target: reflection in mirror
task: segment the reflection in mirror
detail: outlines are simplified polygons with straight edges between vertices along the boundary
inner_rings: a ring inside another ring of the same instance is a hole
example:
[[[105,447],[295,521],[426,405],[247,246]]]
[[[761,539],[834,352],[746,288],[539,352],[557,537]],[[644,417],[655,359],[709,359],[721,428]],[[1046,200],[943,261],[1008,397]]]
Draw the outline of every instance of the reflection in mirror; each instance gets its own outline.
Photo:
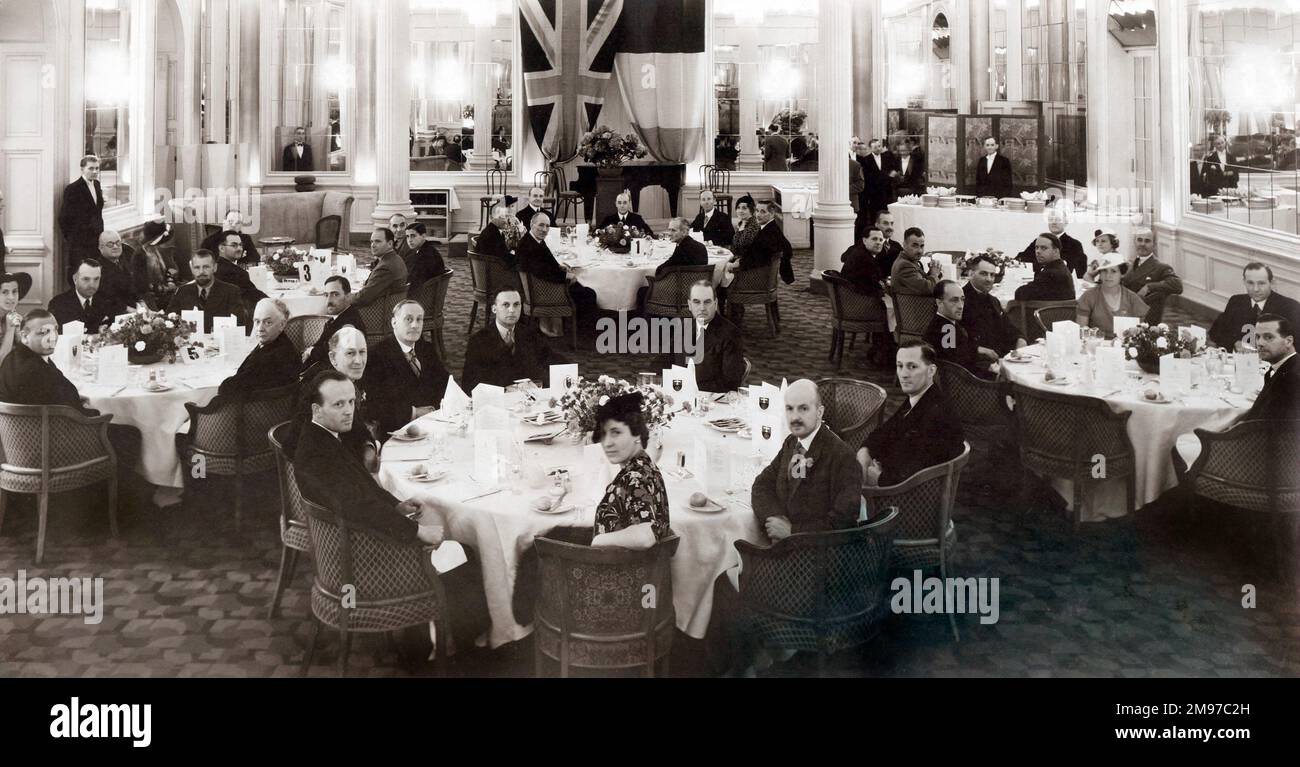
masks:
[[[100,157],[100,181],[103,192],[105,208],[128,203],[132,197],[129,155],[129,11],[127,4],[111,0],[96,0],[85,4],[84,137],[83,154]]]
[[[342,172],[347,170],[347,138],[344,126],[349,124],[348,103],[343,94],[352,84],[353,71],[349,64],[345,42],[346,3],[337,0],[281,0],[279,27],[274,53],[271,101],[274,116],[272,130],[276,155],[273,166],[277,171],[292,173]]]
[[[934,19],[931,36],[932,47],[935,58],[942,61],[949,61],[951,53],[950,49],[951,35],[947,18],[943,13],[938,13]]]

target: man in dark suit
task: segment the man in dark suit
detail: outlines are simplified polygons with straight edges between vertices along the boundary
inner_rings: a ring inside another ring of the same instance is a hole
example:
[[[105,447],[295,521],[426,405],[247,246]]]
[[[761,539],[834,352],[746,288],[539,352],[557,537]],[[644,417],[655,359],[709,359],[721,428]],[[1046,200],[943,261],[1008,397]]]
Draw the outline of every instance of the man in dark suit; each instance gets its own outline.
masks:
[[[858,156],[863,171],[864,185],[859,208],[859,217],[868,222],[873,221],[879,212],[887,209],[889,205],[895,201],[894,190],[894,179],[898,178],[897,158],[891,153],[885,151],[883,140],[874,137],[868,144],[868,154]]]
[[[1263,388],[1250,409],[1240,420],[1294,421],[1300,418],[1300,374],[1297,370],[1295,334],[1294,327],[1288,319],[1279,315],[1265,314],[1260,317],[1256,327],[1255,340],[1259,349],[1260,359],[1271,366],[1266,373]]]
[[[476,253],[493,256],[503,259],[512,270],[517,267],[515,254],[511,251],[503,235],[504,227],[512,227],[517,226],[517,219],[511,215],[508,207],[504,205],[498,205],[492,209],[492,218],[479,234],[476,245]]]
[[[539,213],[533,217],[529,233],[523,236],[517,249],[518,267],[520,272],[530,274],[539,279],[558,284],[568,283],[568,291],[578,311],[585,313],[594,309],[596,305],[596,294],[592,289],[582,285],[557,261],[546,243],[546,239],[550,225],[549,214]]]
[[[784,172],[788,170],[786,162],[790,155],[790,146],[788,141],[779,134],[777,125],[771,125],[762,140],[762,152],[764,160],[763,171],[777,171]]]
[[[217,280],[215,276],[216,258],[210,251],[198,249],[191,258],[190,265],[194,280],[179,287],[168,304],[167,311],[177,313],[188,310],[200,310],[204,312],[204,326],[200,332],[212,333],[213,318],[217,316],[234,316],[239,326],[248,327],[248,316],[238,289],[233,285]]]
[[[729,217],[717,211],[715,197],[711,190],[705,189],[700,192],[700,209],[690,226],[691,231],[702,232],[705,241],[723,247],[729,247],[732,243],[735,233],[734,227]]]
[[[877,260],[882,275],[887,276],[892,274],[893,265],[903,250],[903,245],[893,238],[895,231],[895,222],[893,214],[887,210],[877,214],[874,224],[881,232],[885,240],[881,253]]]
[[[408,271],[406,265],[394,249],[394,234],[389,228],[378,228],[372,232],[370,239],[370,250],[376,260],[363,286],[357,291],[348,295],[350,305],[356,307],[366,306],[382,298],[408,282]]]
[[[1070,271],[1079,278],[1083,278],[1088,270],[1088,261],[1081,243],[1066,232],[1065,220],[1062,213],[1054,211],[1048,217],[1048,231],[1057,237],[1061,244],[1061,257]],[[1035,247],[1036,243],[1036,238],[1017,257],[1019,261],[1032,264],[1036,273],[1042,267],[1037,260]]]
[[[525,230],[530,229],[533,217],[538,213],[543,212],[547,212],[544,207],[544,190],[539,187],[532,187],[529,192],[528,204],[517,211],[516,217],[523,225]]]
[[[93,155],[86,155],[80,159],[81,176],[64,187],[58,218],[59,227],[66,247],[65,261],[71,265],[79,264],[82,259],[95,257],[98,249],[98,237],[105,230],[102,213],[104,206],[104,195],[99,181],[100,159]]]
[[[134,280],[129,267],[134,257],[130,247],[124,244],[120,235],[114,230],[108,229],[100,234],[98,242],[98,255],[94,257],[102,268],[99,292],[101,297],[115,304],[133,308],[140,300],[135,288]],[[80,261],[69,265],[74,272]]]
[[[1246,340],[1253,338],[1255,326],[1261,316],[1266,314],[1282,316],[1288,320],[1292,327],[1300,326],[1300,302],[1273,291],[1273,274],[1270,267],[1258,262],[1251,262],[1243,268],[1243,281],[1247,292],[1231,296],[1222,314],[1216,318],[1208,332],[1208,342],[1226,349],[1240,351],[1246,346],[1254,346]]]
[[[781,259],[780,269],[781,279],[789,285],[794,282],[791,262],[792,247],[776,220],[780,213],[776,203],[768,198],[757,202],[755,214],[755,218],[760,228],[752,244],[739,260],[731,263],[728,268],[744,270],[768,266],[776,257]]]
[[[531,327],[519,324],[522,308],[522,299],[519,291],[512,289],[501,289],[493,298],[492,311],[495,321],[472,336],[468,341],[461,385],[468,395],[479,382],[505,387],[521,379],[546,380],[550,365],[566,363],[566,359],[552,351],[541,334]]]
[[[842,254],[840,274],[847,280],[851,282],[858,293],[869,296],[883,296],[882,282],[884,278],[880,270],[878,260],[884,245],[884,236],[878,227],[872,226],[864,230],[858,240]]]
[[[355,416],[352,430],[339,435],[346,447],[362,457],[364,466],[371,473],[378,472],[378,454],[380,443],[377,438],[378,426],[373,410],[373,403],[368,400],[363,380],[368,360],[368,349],[364,332],[347,325],[327,338],[322,336],[317,345],[327,350],[326,358],[305,368],[300,378],[302,386],[294,406],[294,418],[282,444],[289,456],[295,452],[297,439],[303,427],[310,423],[312,391],[309,384],[322,372],[335,371],[344,374],[355,386]]]
[[[394,244],[394,250],[402,259],[407,266],[409,273],[411,252],[407,242],[407,223],[406,216],[400,213],[396,213],[390,216],[388,228],[393,232]]]
[[[260,264],[260,254],[252,237],[242,231],[243,221],[241,213],[237,210],[232,210],[227,213],[223,222],[223,229],[207,237],[202,241],[201,248],[217,254],[226,233],[232,231],[239,234],[242,247],[242,254],[236,262],[244,265],[253,266]]]
[[[283,301],[267,298],[257,304],[252,320],[252,333],[258,342],[256,347],[251,351],[234,374],[223,381],[218,388],[218,395],[241,397],[260,391],[277,388],[296,382],[301,368],[301,357],[291,340],[282,332],[289,317],[289,312]]]
[[[897,294],[927,296],[932,296],[934,287],[941,277],[942,268],[938,262],[932,259],[928,271],[924,269],[921,259],[925,252],[925,234],[919,227],[910,227],[904,233],[904,243],[902,253],[894,262],[890,274],[891,289]]]
[[[346,326],[351,326],[365,334],[365,327],[358,310],[348,304],[347,298],[351,291],[350,283],[345,277],[335,275],[328,278],[324,284],[326,302],[326,313],[329,318],[318,340],[303,352],[304,364],[309,367],[327,361],[328,350],[327,344],[337,331]]]
[[[963,326],[976,346],[989,348],[995,351],[1000,359],[1012,349],[1025,346],[1027,341],[1005,312],[999,300],[990,292],[996,281],[998,268],[988,255],[978,255],[972,263],[970,279],[964,287],[965,305],[961,320]]]
[[[794,533],[822,531],[851,528],[857,523],[861,508],[862,470],[852,450],[823,423],[824,409],[816,384],[807,379],[800,379],[788,387],[784,397],[789,434],[775,458],[754,480],[751,495],[754,514],[770,540],[776,543]]]
[[[862,166],[858,160],[858,154],[865,154],[866,150],[860,139],[856,136],[852,138],[849,160],[849,202],[854,212],[858,217],[857,221],[861,222],[861,197],[865,187],[865,180]],[[860,223],[854,228],[860,228]]]
[[[942,280],[935,286],[936,312],[923,335],[923,340],[936,350],[938,359],[954,362],[980,378],[991,380],[997,377],[999,355],[994,349],[977,345],[964,327],[962,321],[965,305],[965,293],[955,280]]]
[[[449,374],[432,343],[422,340],[424,313],[420,303],[406,299],[394,308],[391,320],[392,333],[376,344],[371,351],[364,379],[374,415],[382,434],[390,433],[437,408],[446,390]]]
[[[300,127],[295,129],[293,142],[285,146],[282,155],[282,165],[281,170],[287,172],[311,172],[315,170],[312,149],[310,145],[306,143],[306,132],[304,128]]]
[[[97,334],[102,325],[112,323],[116,316],[126,313],[130,308],[102,295],[100,289],[102,268],[96,259],[83,259],[73,277],[73,289],[54,297],[49,303],[49,310],[57,322],[60,330],[69,322],[79,321],[85,324],[85,334]]]
[[[408,284],[408,295],[412,294],[427,281],[443,274],[446,269],[444,261],[435,243],[427,238],[427,229],[423,223],[417,222],[408,226],[406,230],[406,239],[408,254],[407,262],[409,275]]]
[[[1011,196],[1014,190],[1012,165],[1009,159],[1000,153],[1000,144],[995,137],[991,136],[984,141],[985,156],[976,161],[975,174],[976,179],[975,192],[977,197],[994,197],[999,199]]]
[[[679,266],[703,266],[708,264],[708,253],[705,246],[689,236],[690,231],[684,218],[676,217],[669,221],[669,236],[676,246],[671,256],[658,266],[655,273],[656,278],[661,277],[669,271]]]
[[[896,365],[900,386],[907,399],[884,424],[870,433],[857,454],[867,484],[886,487],[901,483],[920,470],[946,462],[960,455],[964,448],[964,436],[961,424],[940,386],[936,384],[937,362],[936,352],[930,345],[918,340],[909,340],[901,344],[897,354]]]
[[[1015,293],[1015,301],[1063,301],[1076,299],[1073,278],[1068,267],[1062,259],[1059,241],[1055,236],[1046,233],[1037,238],[1035,247],[1037,263],[1041,266],[1030,283],[1020,286]]]
[[[13,404],[34,405],[61,405],[71,407],[88,416],[98,415],[97,411],[86,407],[76,387],[53,363],[52,356],[55,350],[59,333],[56,319],[52,313],[38,308],[27,313],[19,330],[18,341],[0,365],[0,401]]]
[[[600,224],[601,229],[614,225],[639,228],[646,236],[653,236],[653,232],[643,218],[632,210],[631,196],[629,192],[623,191],[616,198],[616,212],[605,217]]]
[[[892,196],[895,201],[900,196],[924,194],[925,189],[923,156],[918,152],[914,152],[911,140],[898,141],[897,150],[895,156],[898,175],[893,178],[893,191]]]
[[[221,233],[217,253],[215,278],[233,286],[239,291],[246,315],[251,315],[260,301],[268,297],[253,284],[247,272],[237,264],[244,254],[241,234],[233,229]]]
[[[685,366],[687,359],[694,359],[697,388],[701,391],[719,393],[734,391],[743,384],[746,370],[743,339],[739,329],[726,319],[717,315],[718,308],[716,292],[710,281],[702,280],[692,285],[687,303],[694,320],[685,331],[692,334],[693,342],[681,353],[673,355],[672,364]]]
[[[1160,261],[1154,254],[1155,240],[1154,233],[1149,229],[1143,229],[1135,233],[1134,242],[1136,257],[1132,267],[1121,279],[1121,285],[1137,293],[1150,308],[1144,319],[1148,324],[1158,324],[1161,320],[1167,296],[1182,294],[1183,287],[1181,279],[1174,271],[1173,267]]]
[[[1204,159],[1202,166],[1202,186],[1206,195],[1217,195],[1223,189],[1237,189],[1240,180],[1239,173],[1234,164],[1233,158],[1229,157],[1226,137],[1217,134],[1213,139],[1212,150]]]

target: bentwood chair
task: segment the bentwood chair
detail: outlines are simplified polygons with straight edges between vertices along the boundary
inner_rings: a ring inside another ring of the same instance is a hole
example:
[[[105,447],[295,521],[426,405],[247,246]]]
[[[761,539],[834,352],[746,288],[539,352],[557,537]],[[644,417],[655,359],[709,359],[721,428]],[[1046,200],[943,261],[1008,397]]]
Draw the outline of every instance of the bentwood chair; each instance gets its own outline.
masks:
[[[190,431],[175,438],[182,465],[188,467],[195,458],[201,458],[205,476],[230,476],[234,478],[235,527],[238,532],[242,527],[244,477],[249,474],[266,472],[275,469],[274,452],[267,438],[271,428],[292,417],[292,409],[299,390],[298,384],[294,383],[280,387],[256,392],[240,397],[218,396],[202,407],[193,402],[185,403],[189,418]],[[183,476],[190,477],[188,470]]]
[[[507,189],[507,173],[499,168],[487,169],[486,176],[486,185],[485,194],[480,197],[480,217],[479,230],[483,228],[491,217],[492,208],[504,199]]]
[[[72,490],[101,482],[107,482],[107,506],[111,535],[117,538],[117,457],[108,437],[108,426],[112,415],[87,416],[69,406],[0,404],[0,448],[3,456],[0,465],[0,530],[3,526],[6,493],[38,494],[38,524],[36,564],[42,564],[47,530],[50,494]]]
[[[477,316],[478,307],[482,305],[484,314],[483,320],[486,327],[491,324],[490,309],[493,295],[498,290],[509,287],[519,290],[522,297],[522,286],[519,273],[511,269],[505,261],[498,257],[479,253],[472,248],[466,252],[470,264],[472,288],[472,303],[466,336],[472,335]]]
[[[571,217],[575,225],[579,222],[580,211],[583,199],[580,193],[570,188],[567,180],[566,173],[562,165],[556,164],[552,166],[556,187],[556,223],[566,223]]]
[[[339,247],[341,231],[342,219],[340,215],[335,214],[321,217],[315,224],[314,244],[317,249],[333,249]]]
[[[577,311],[568,290],[567,284],[543,280],[530,273],[522,273],[522,293],[523,313],[535,320],[546,318],[570,319],[572,347],[577,351]]]
[[[839,438],[855,450],[863,443],[868,432],[883,423],[884,407],[888,394],[882,387],[874,383],[844,378],[827,378],[816,381],[821,400],[825,409],[824,421]]]
[[[312,663],[322,623],[337,630],[342,641],[337,663],[339,676],[346,676],[352,635],[358,633],[391,633],[407,627],[434,624],[437,668],[440,674],[444,671],[448,634],[446,597],[443,584],[430,560],[430,548],[419,542],[399,545],[351,525],[342,517],[303,496],[314,568],[311,602],[313,632],[303,661],[302,674],[306,674]]]
[[[730,216],[732,211],[733,195],[731,191],[731,171],[714,165],[707,168],[708,187],[713,193],[718,210],[725,215]]]
[[[533,186],[543,191],[542,207],[544,211],[549,213],[554,223],[556,219],[559,183],[557,175],[553,169],[535,171],[533,181]]]
[[[283,422],[272,428],[267,437],[276,461],[281,503],[280,514],[281,560],[272,599],[268,609],[268,620],[276,617],[285,588],[292,581],[299,554],[303,552],[310,552],[310,544],[304,500],[299,491],[291,459],[285,452],[284,442],[290,427],[291,422]]]
[[[368,304],[357,307],[361,322],[367,329],[365,334],[368,347],[372,347],[391,333],[390,327],[393,307],[406,299],[408,289],[406,283],[402,285]]]
[[[1127,424],[1132,412],[1116,413],[1102,399],[1042,391],[1019,384],[1013,384],[1014,411],[1021,466],[1026,474],[1034,473],[1046,477],[1057,477],[1073,480],[1074,527],[1077,532],[1082,520],[1083,490],[1085,483],[1123,479],[1126,483],[1128,514],[1135,510],[1136,476],[1136,461],[1134,448],[1127,431]],[[1104,465],[1104,478],[1095,477],[1093,472],[1100,465]]]
[[[730,306],[762,305],[766,309],[768,328],[773,338],[780,334],[779,320],[776,311],[778,304],[778,287],[780,259],[774,257],[768,266],[736,271],[732,284],[728,286],[727,301]]]
[[[963,469],[970,455],[968,442],[960,455],[944,463],[918,471],[901,483],[886,487],[864,486],[862,492],[868,511],[868,520],[895,509],[900,515],[892,559],[892,571],[909,574],[916,569],[938,568],[941,578],[946,580],[956,538],[956,529],[951,517]],[[955,641],[961,640],[954,615],[949,610],[948,617]]]
[[[688,318],[692,316],[689,309],[689,298],[691,286],[701,280],[711,280],[715,267],[707,265],[673,267],[660,276],[649,275],[645,277],[647,284],[644,312],[650,316],[677,318]]]
[[[1034,310],[1033,314],[1037,325],[1040,330],[1044,334],[1052,328],[1054,322],[1061,321],[1074,321],[1076,317],[1076,302],[1061,302],[1061,303],[1041,307]]]
[[[329,339],[320,338],[330,319],[327,315],[300,315],[302,316],[291,317],[286,323],[282,331],[293,343],[296,348],[301,351],[322,342],[328,342]]]
[[[1039,309],[1069,308],[1067,319],[1074,319],[1076,315],[1076,300],[1068,301],[1012,301],[1007,304],[1007,312],[1013,323],[1024,335],[1027,341],[1031,343],[1042,337],[1044,332],[1038,322],[1031,319]]]
[[[896,293],[891,289],[888,293],[895,308],[895,333],[896,341],[899,345],[908,340],[921,340],[936,310],[935,298],[928,296]]]
[[[865,334],[869,341],[875,333],[885,334],[889,332],[885,305],[881,297],[860,294],[837,270],[826,270],[822,272],[823,282],[827,284],[832,316],[832,345],[829,359],[835,362],[838,371],[843,359],[845,334],[849,335],[850,347],[858,332]]]
[[[865,644],[875,638],[890,612],[889,581],[891,553],[900,517],[896,511],[853,529],[810,533],[796,533],[765,548],[740,539],[734,544],[741,557],[739,632],[746,647],[769,647],[817,653],[818,676],[823,674],[827,657],[839,651]]]
[[[420,304],[424,312],[423,332],[436,346],[440,359],[445,361],[447,358],[443,332],[445,299],[453,272],[449,267],[441,274],[426,281],[408,296]]]
[[[546,660],[558,662],[560,677],[568,677],[571,669],[622,669],[643,667],[645,677],[655,676],[655,664],[662,660],[662,673],[667,676],[675,625],[670,561],[680,541],[674,533],[649,549],[596,548],[538,536],[534,541],[539,562],[540,586],[534,618],[535,673],[542,677]],[[646,594],[653,594],[653,601],[647,606]]]

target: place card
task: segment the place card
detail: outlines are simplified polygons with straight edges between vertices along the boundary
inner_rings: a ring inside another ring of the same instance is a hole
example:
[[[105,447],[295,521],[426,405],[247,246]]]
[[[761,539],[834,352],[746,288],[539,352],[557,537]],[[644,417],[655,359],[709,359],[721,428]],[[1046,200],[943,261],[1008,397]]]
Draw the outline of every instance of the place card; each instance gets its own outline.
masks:
[[[579,378],[579,366],[575,364],[560,364],[549,366],[549,388],[553,396],[560,397],[569,390],[577,386]]]
[[[180,315],[181,321],[194,323],[197,332],[201,333],[205,331],[205,311],[200,309],[195,309],[191,310],[181,310]]]
[[[356,260],[353,254],[340,253],[335,256],[335,267],[340,275],[351,280],[355,269]]]
[[[1191,359],[1178,359],[1174,354],[1167,354],[1160,357],[1160,388],[1165,397],[1171,399],[1178,398],[1190,392],[1191,386]]]
[[[1121,387],[1126,379],[1125,366],[1125,350],[1121,347],[1098,347],[1095,351],[1095,360],[1094,373],[1096,384],[1109,389]]]
[[[503,387],[480,382],[471,393],[472,402],[475,412],[481,408],[492,407],[505,408],[505,391]]]
[[[232,316],[214,316],[213,320],[212,331],[213,336],[220,338],[222,331],[226,328],[235,327],[239,327],[237,319]]]
[[[1235,365],[1234,384],[1243,393],[1248,395],[1253,394],[1254,390],[1260,386],[1261,375],[1260,370],[1260,359],[1257,352],[1234,352],[1233,357]]]
[[[499,456],[509,455],[509,433],[503,430],[485,429],[476,429],[473,434],[474,442],[474,480],[487,487],[494,486],[500,482]]]
[[[673,365],[670,369],[664,369],[662,378],[664,391],[672,400],[674,409],[679,409],[685,402],[693,402],[697,393],[695,382],[693,363],[687,367]]]
[[[80,341],[80,336],[73,336],[63,335],[57,337],[55,350],[52,356],[55,366],[66,374],[71,373],[73,366],[73,354]]]
[[[1125,331],[1136,327],[1140,321],[1137,317],[1114,316],[1112,321],[1113,325],[1113,330],[1117,337],[1122,337]]]
[[[240,325],[228,325],[219,328],[214,324],[222,318],[214,318],[213,336],[217,339],[221,353],[227,357],[230,362],[242,361],[251,350],[251,344]],[[233,318],[228,318],[233,322]]]
[[[126,346],[120,344],[101,347],[97,354],[97,383],[104,385],[122,385],[128,382],[128,358]]]
[[[705,242],[705,237],[703,232],[691,230],[689,234],[691,238],[702,244],[706,243]]]
[[[80,338],[84,336],[86,328],[84,322],[78,321],[71,321],[63,324],[61,333],[65,336],[77,338],[79,343]]]
[[[1207,330],[1202,327],[1194,325],[1188,325],[1180,329],[1186,330],[1188,334],[1196,343],[1196,350],[1206,349],[1208,343],[1208,339]]]
[[[765,382],[760,386],[751,388],[751,397],[750,422],[753,442],[757,451],[769,459],[778,452],[788,431],[788,425],[785,419],[783,389]]]
[[[1077,341],[1080,337],[1080,327],[1078,323],[1072,320],[1054,321],[1051,329],[1060,337],[1065,340],[1072,339]]]
[[[576,236],[579,241],[584,241],[588,238],[590,231],[590,225],[586,223],[576,225],[575,230]]]

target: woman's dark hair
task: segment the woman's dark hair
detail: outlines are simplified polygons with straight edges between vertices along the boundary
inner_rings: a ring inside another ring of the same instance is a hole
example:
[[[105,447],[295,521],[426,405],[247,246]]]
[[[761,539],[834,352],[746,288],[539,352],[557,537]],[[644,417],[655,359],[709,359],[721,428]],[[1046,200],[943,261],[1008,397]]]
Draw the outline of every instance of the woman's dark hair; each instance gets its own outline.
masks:
[[[741,203],[746,204],[751,212],[754,212],[756,207],[756,203],[754,199],[751,195],[747,194],[740,197],[735,201],[738,207]]]
[[[603,405],[598,406],[595,415],[596,428],[593,432],[593,444],[603,441],[606,423],[611,420],[625,424],[634,436],[639,437],[643,448],[648,444],[649,433],[643,412],[643,399],[641,393],[634,392],[613,397]]]

